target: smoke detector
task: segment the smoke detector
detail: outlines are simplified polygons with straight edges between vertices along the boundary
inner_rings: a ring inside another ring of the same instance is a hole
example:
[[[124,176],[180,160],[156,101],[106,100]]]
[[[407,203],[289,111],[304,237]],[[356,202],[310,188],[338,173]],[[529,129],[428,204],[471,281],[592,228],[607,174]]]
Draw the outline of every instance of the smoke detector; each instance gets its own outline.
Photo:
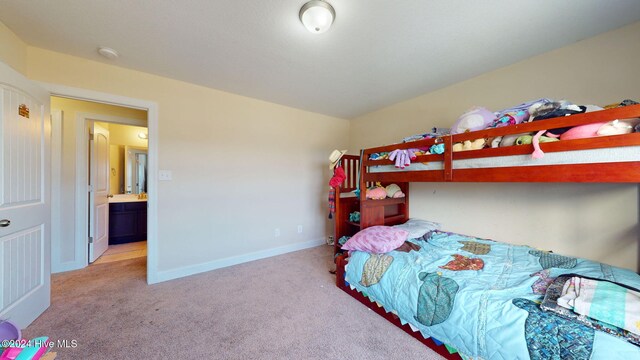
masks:
[[[99,47],[97,51],[101,55],[106,58],[110,60],[114,60],[114,59],[118,58],[119,54],[114,49],[107,47]]]

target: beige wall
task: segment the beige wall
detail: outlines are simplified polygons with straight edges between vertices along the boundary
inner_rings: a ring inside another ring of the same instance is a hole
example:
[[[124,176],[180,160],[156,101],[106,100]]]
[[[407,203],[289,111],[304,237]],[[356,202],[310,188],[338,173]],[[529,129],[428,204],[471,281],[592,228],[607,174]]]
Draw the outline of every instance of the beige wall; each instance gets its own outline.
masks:
[[[524,243],[562,253],[589,258],[636,270],[638,253],[638,185],[574,184],[453,184],[411,183],[411,216],[441,221],[445,229],[515,243]],[[639,99],[640,95],[640,40],[640,21],[631,25],[521,62],[377,111],[353,120],[350,132],[350,149],[369,147],[400,141],[403,137],[425,131],[436,125],[448,127],[467,109],[474,105],[484,106],[494,111],[529,100],[545,97],[570,100],[579,103],[608,104],[627,98]]]
[[[145,127],[117,124],[109,123],[110,140],[110,144],[115,145],[122,145],[133,146],[141,148],[148,148],[148,139],[143,139],[138,136],[141,133],[147,134],[148,132],[147,128]],[[142,111],[144,115],[146,121],[146,112]]]
[[[344,147],[348,142],[349,124],[347,120],[312,113],[148,74],[30,47],[28,51],[28,77],[35,80],[153,101],[159,105],[159,168],[173,171],[173,180],[159,182],[158,217],[159,271],[180,273],[183,268],[187,273],[196,266],[260,251],[269,251],[279,247],[314,242],[319,243],[325,240],[327,183],[329,176],[326,159],[332,149]],[[297,234],[297,225],[303,225],[303,234]],[[276,238],[273,231],[280,228],[280,236]]]
[[[168,271],[275,247],[323,238],[325,234],[326,156],[334,148],[356,149],[393,142],[436,125],[449,125],[471,105],[480,105],[497,109],[542,96],[604,104],[639,95],[638,70],[640,23],[587,40],[389,107],[349,122],[177,81],[27,46],[0,23],[0,60],[36,80],[154,101],[159,104],[159,168],[173,170],[173,181],[159,183],[159,269]],[[638,219],[638,192],[636,186],[551,184],[421,184],[412,184],[412,215],[442,221],[447,229],[517,243],[526,243],[564,253],[591,258],[631,268],[636,266]],[[294,232],[299,223],[305,227],[301,237]],[[274,227],[280,228],[282,236],[275,238]]]
[[[27,58],[27,45],[2,23],[0,21],[0,60],[10,66],[17,71],[26,74]]]

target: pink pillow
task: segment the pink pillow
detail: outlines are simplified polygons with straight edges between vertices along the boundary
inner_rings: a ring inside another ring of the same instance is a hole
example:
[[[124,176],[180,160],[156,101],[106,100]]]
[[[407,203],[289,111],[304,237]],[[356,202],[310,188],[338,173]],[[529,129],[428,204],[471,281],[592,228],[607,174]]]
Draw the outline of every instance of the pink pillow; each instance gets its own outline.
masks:
[[[561,140],[566,140],[586,138],[596,137],[599,136],[597,132],[602,126],[606,124],[606,122],[600,122],[596,123],[589,124],[576,126],[570,129],[563,133],[560,137]]]
[[[387,226],[373,226],[358,232],[345,243],[341,248],[345,250],[356,250],[375,254],[387,253],[401,246],[408,239],[408,231]]]

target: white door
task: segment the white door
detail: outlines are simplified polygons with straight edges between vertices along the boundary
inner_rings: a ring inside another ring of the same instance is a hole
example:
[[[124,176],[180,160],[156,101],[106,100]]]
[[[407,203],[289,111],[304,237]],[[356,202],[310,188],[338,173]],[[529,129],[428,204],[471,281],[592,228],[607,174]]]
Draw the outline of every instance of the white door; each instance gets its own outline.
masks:
[[[109,231],[109,173],[109,131],[93,122],[90,128],[90,164],[89,187],[90,191],[89,198],[89,262],[92,263],[100,257],[108,248]]]
[[[51,215],[50,192],[50,138],[51,130],[49,106],[49,94],[3,63],[0,63],[0,216],[0,319],[7,319],[24,328],[39,316],[50,304],[50,253],[51,249],[50,234]]]

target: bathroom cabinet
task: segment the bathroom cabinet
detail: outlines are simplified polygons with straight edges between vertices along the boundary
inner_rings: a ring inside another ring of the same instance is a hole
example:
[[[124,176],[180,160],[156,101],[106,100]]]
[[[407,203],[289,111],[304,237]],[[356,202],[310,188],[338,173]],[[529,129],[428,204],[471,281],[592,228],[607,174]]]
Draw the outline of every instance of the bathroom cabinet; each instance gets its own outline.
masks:
[[[109,245],[113,245],[139,241],[143,241],[147,239],[147,201],[136,201],[134,202],[118,202],[109,204]]]

